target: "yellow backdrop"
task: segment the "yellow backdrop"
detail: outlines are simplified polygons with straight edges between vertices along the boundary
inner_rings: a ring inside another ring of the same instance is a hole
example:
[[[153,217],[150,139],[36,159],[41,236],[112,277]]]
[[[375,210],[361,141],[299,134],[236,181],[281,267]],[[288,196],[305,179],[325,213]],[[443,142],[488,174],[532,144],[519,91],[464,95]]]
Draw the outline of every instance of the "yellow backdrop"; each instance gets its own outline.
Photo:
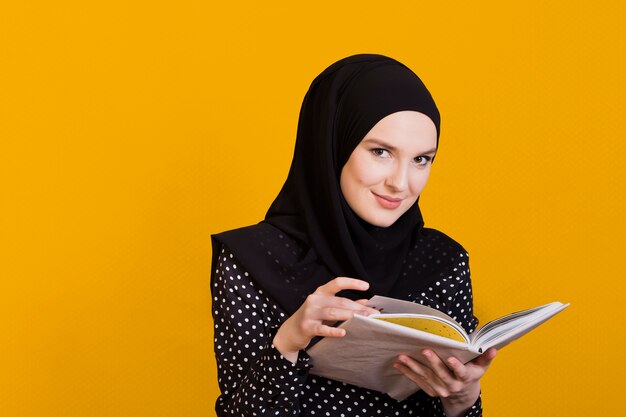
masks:
[[[210,416],[218,393],[212,346],[209,279],[210,233],[258,222],[283,183],[291,159],[300,105],[311,80],[334,60],[356,53],[382,53],[408,64],[427,83],[442,112],[441,148],[430,181],[421,200],[426,223],[458,239],[470,253],[477,316],[484,322],[501,314],[555,300],[573,303],[567,311],[499,353],[483,383],[485,416],[616,416],[622,409],[624,321],[624,181],[625,7],[622,1],[356,2],[275,3],[257,2],[222,4],[203,1],[60,1],[4,2],[0,8],[0,276],[0,414],[13,417],[51,416]]]

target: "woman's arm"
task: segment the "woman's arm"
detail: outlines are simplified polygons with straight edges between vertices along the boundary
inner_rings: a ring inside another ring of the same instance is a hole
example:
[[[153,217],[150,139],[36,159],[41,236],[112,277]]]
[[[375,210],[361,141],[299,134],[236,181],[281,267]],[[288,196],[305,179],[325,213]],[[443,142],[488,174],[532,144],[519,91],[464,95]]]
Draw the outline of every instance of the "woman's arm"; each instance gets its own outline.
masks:
[[[254,287],[254,282],[236,261],[227,248],[223,247],[213,268],[215,273],[212,286],[213,300],[213,315],[215,326],[215,351],[218,367],[218,380],[222,393],[215,406],[220,416],[270,415],[274,416],[297,415],[299,408],[299,398],[310,368],[309,358],[304,349],[314,336],[341,337],[346,331],[331,326],[338,320],[345,320],[356,314],[370,314],[378,311],[354,301],[333,295],[344,289],[366,289],[369,284],[360,280],[342,277],[334,279],[316,289],[293,315],[285,320],[285,315],[278,310],[274,301],[260,289]]]
[[[285,358],[272,344],[272,339],[284,314],[278,312],[272,300],[257,288],[249,275],[237,262],[232,253],[227,248],[222,247],[213,270],[212,291],[213,300],[212,311],[214,322],[214,347],[218,370],[218,381],[221,393],[216,403],[217,416],[298,416],[300,391],[308,376],[308,356],[304,353],[293,363]]]

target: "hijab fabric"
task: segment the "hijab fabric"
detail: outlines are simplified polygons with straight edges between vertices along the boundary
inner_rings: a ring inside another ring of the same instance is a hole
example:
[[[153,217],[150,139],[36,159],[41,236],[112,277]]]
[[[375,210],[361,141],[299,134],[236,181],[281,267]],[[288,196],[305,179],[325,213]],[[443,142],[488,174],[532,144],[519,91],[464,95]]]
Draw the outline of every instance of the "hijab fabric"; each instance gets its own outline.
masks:
[[[293,160],[286,181],[262,222],[257,225],[212,236],[229,247],[243,265],[286,311],[293,313],[301,304],[304,297],[336,276],[345,276],[363,279],[371,283],[367,293],[347,291],[338,294],[354,299],[366,297],[376,294],[392,296],[399,283],[403,261],[424,225],[417,201],[392,225],[385,228],[372,225],[363,220],[352,211],[342,194],[339,181],[342,169],[355,148],[376,123],[386,116],[399,111],[412,110],[425,114],[435,123],[438,140],[440,129],[440,115],[431,95],[417,75],[405,65],[387,56],[376,54],[357,54],[342,59],[329,66],[313,80],[304,98],[300,112]]]

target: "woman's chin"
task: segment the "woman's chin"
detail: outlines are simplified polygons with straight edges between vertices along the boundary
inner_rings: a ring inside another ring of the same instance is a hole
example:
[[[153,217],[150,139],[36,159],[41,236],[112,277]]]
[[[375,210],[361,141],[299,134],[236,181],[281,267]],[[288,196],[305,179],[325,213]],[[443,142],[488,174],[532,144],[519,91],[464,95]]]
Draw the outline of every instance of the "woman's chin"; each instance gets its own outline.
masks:
[[[364,219],[367,222],[374,226],[385,228],[389,227],[389,226],[393,225],[398,218],[397,216],[371,216],[370,218]]]

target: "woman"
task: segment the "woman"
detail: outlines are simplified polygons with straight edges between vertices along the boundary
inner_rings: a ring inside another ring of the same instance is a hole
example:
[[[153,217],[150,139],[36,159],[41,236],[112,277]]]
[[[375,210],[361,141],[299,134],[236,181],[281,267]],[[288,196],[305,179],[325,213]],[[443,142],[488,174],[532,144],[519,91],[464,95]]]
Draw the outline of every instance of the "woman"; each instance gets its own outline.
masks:
[[[215,350],[221,394],[215,406],[219,416],[331,416],[481,416],[480,379],[495,355],[493,348],[466,365],[451,357],[445,364],[430,349],[422,352],[429,367],[401,354],[394,366],[421,389],[404,401],[396,401],[384,394],[312,375],[306,348],[316,337],[342,337],[345,332],[332,324],[359,314],[376,313],[362,303],[373,295],[384,295],[429,305],[452,316],[470,333],[478,323],[472,312],[472,295],[467,254],[463,247],[440,231],[424,228],[418,202],[436,153],[439,135],[439,112],[428,90],[409,68],[392,58],[374,54],[357,54],[335,62],[314,79],[304,99],[300,113],[294,158],[283,188],[259,224],[213,235],[212,293],[215,328]]]

